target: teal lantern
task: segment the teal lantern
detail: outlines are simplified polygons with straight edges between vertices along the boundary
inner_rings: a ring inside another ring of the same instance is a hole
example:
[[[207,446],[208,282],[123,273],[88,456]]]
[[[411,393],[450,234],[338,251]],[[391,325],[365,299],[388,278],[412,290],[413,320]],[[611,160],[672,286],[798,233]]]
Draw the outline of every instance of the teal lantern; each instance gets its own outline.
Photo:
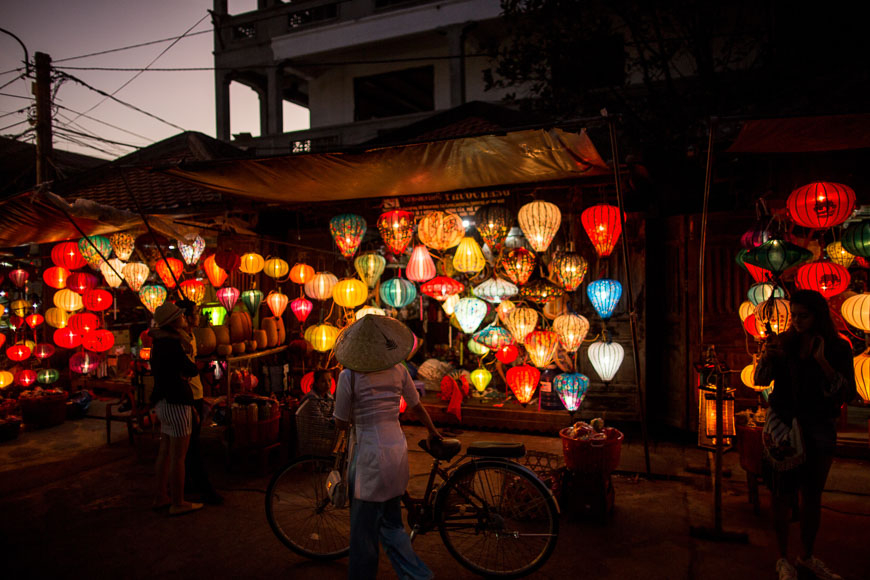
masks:
[[[494,325],[490,325],[474,334],[473,339],[477,342],[491,349],[497,349],[514,343],[514,338],[508,330],[502,327]]]
[[[108,260],[112,250],[111,242],[103,236],[96,235],[86,238],[81,238],[78,243],[79,251],[86,260],[91,268],[95,269],[99,269],[104,258]]]
[[[202,314],[208,319],[210,326],[218,326],[223,325],[228,312],[224,306],[217,304],[210,304],[202,307]]]
[[[380,287],[380,297],[385,303],[394,308],[400,309],[410,304],[415,299],[417,294],[415,285],[411,282],[405,279],[397,277],[382,283]]]
[[[40,384],[47,385],[52,384],[58,380],[60,376],[59,370],[53,369],[43,369],[37,372],[37,380]]]
[[[851,254],[867,258],[870,257],[870,220],[863,220],[863,221],[851,224],[844,232],[841,241],[843,248]]]
[[[791,267],[813,258],[811,251],[780,239],[772,239],[755,248],[749,250],[743,258],[743,262],[765,269],[777,276]]]
[[[356,258],[354,262],[354,266],[360,278],[365,281],[369,288],[373,288],[383,273],[386,265],[386,261],[384,257],[376,253],[366,253]]]
[[[264,296],[261,290],[248,290],[241,293],[241,299],[251,316],[256,316]]]
[[[758,283],[751,286],[747,293],[747,298],[754,307],[772,297],[779,298],[785,298],[785,293],[782,288],[771,283]]]
[[[350,259],[356,252],[366,231],[366,220],[359,215],[348,213],[335,216],[331,219],[329,225],[330,232],[344,259]]]
[[[478,342],[472,338],[467,343],[468,350],[472,353],[476,355],[481,356],[486,355],[490,350],[488,347]]]
[[[471,334],[476,330],[487,314],[488,308],[486,303],[482,299],[467,297],[459,300],[454,309],[454,314],[461,329],[464,333]]]
[[[595,310],[602,319],[608,319],[612,314],[622,294],[622,286],[618,281],[610,279],[600,279],[587,284],[587,294]]]
[[[567,410],[573,413],[577,410],[584,399],[590,384],[589,378],[585,375],[578,373],[564,373],[557,376],[553,382],[553,386],[556,390],[559,397]]]

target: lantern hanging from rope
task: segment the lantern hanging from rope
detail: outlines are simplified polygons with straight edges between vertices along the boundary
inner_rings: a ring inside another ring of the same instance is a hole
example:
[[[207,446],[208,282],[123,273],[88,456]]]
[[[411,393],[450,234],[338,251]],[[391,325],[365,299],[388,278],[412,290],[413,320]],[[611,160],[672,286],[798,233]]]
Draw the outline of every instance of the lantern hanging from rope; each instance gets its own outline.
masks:
[[[227,280],[228,276],[227,272],[217,264],[215,254],[211,254],[203,260],[203,264],[202,266],[211,284],[215,288],[220,288],[223,283]]]
[[[197,235],[193,235],[185,238],[186,239],[176,239],[179,251],[185,264],[192,266],[198,262],[205,248],[205,242],[201,236]]]
[[[377,225],[388,250],[397,256],[402,255],[405,251],[412,238],[414,222],[412,213],[404,210],[394,210],[384,213],[380,216]]]
[[[452,278],[445,276],[438,276],[421,285],[421,291],[422,293],[435,299],[440,302],[444,302],[448,297],[457,295],[465,290],[465,285]]]
[[[855,378],[858,393],[865,404],[870,403],[870,353],[865,352],[853,358],[853,364],[855,372]]]
[[[54,355],[56,351],[55,347],[49,343],[40,343],[36,345],[33,353],[35,357],[41,360],[47,359]]]
[[[581,222],[598,255],[604,257],[610,255],[622,231],[622,223],[618,207],[606,204],[600,204],[589,207],[581,213]]]
[[[114,336],[111,331],[104,329],[97,329],[85,334],[82,338],[82,346],[86,349],[95,352],[105,352],[114,346]]]
[[[761,335],[756,328],[755,319],[756,321],[755,315],[753,310],[753,313],[746,317],[743,321],[743,326],[745,331],[749,334],[756,338],[761,338]]]
[[[56,266],[63,267],[71,271],[84,267],[88,263],[82,255],[76,242],[64,242],[53,246],[51,253],[51,257],[52,261]]]
[[[109,236],[110,245],[116,257],[122,261],[127,262],[135,249],[135,239],[131,234],[120,232],[122,233],[116,233]]]
[[[852,326],[860,329],[866,333],[870,333],[870,293],[865,292],[851,297],[845,300],[841,306],[841,313],[846,322]]]
[[[333,300],[340,306],[347,308],[355,308],[365,303],[368,296],[368,286],[362,281],[356,278],[347,278],[338,282],[333,289]]]
[[[397,277],[383,282],[380,287],[380,296],[383,301],[390,306],[397,309],[401,309],[413,302],[417,295],[415,287],[413,283],[402,278]]]
[[[507,299],[516,295],[520,291],[515,285],[507,281],[497,277],[492,277],[473,288],[474,295],[486,301],[496,305]]]
[[[83,303],[86,309],[98,312],[108,309],[113,304],[113,297],[111,293],[102,289],[95,289],[87,292],[83,297]]]
[[[440,211],[433,211],[424,215],[417,225],[417,233],[421,243],[432,249],[442,251],[457,246],[465,235],[465,228],[461,217],[452,213]]]
[[[254,275],[262,271],[265,265],[265,260],[261,254],[250,252],[241,256],[240,261],[239,270],[243,273],[250,275]]]
[[[508,252],[501,261],[501,265],[506,275],[513,283],[521,286],[526,283],[534,270],[536,258],[534,254],[525,248],[514,248]]]
[[[294,315],[300,323],[304,323],[311,312],[313,308],[313,303],[303,297],[299,297],[291,302],[290,307]]]
[[[856,196],[853,189],[843,184],[827,182],[814,182],[796,189],[788,196],[786,204],[789,216],[796,224],[813,229],[825,229],[841,224],[846,221],[855,209]]]
[[[846,229],[841,238],[842,247],[848,252],[856,256],[866,258],[870,257],[870,220],[866,219],[865,220],[851,224]]]
[[[708,384],[699,387],[699,445],[703,447],[710,446],[715,449],[715,440],[717,429],[717,418],[716,385]],[[724,394],[722,402],[722,416],[721,425],[724,445],[729,446],[736,433],[736,428],[734,420],[734,388],[726,388]],[[702,437],[702,432],[707,437]]]
[[[81,295],[85,294],[99,285],[99,279],[93,274],[86,272],[73,272],[67,280],[67,288]]]
[[[476,211],[474,218],[476,227],[483,241],[490,249],[496,255],[501,249],[513,224],[513,214],[503,204],[489,204],[483,206]]]
[[[241,293],[236,287],[225,287],[218,290],[217,289],[216,296],[218,300],[228,313],[233,311],[236,304]]]
[[[487,314],[487,307],[486,302],[477,298],[466,297],[459,300],[453,310],[462,331],[467,334],[474,333]]]
[[[383,273],[386,265],[386,261],[384,257],[376,253],[371,252],[358,256],[354,261],[354,266],[360,278],[366,283],[369,288],[374,288],[377,282]]]
[[[37,380],[40,384],[47,385],[55,383],[60,377],[59,371],[55,369],[42,369],[37,372]]]
[[[18,300],[14,300],[10,305],[10,309],[13,314],[18,317],[22,319],[32,312],[33,308],[33,304],[28,300],[20,299]],[[20,326],[20,323],[16,325],[16,326]]]
[[[265,261],[263,272],[271,278],[276,279],[282,278],[288,274],[290,269],[288,262],[280,258],[272,257]]]
[[[14,382],[14,375],[10,372],[6,370],[0,370],[0,389],[4,389],[10,385]]]
[[[777,298],[781,298],[785,296],[783,288],[770,283],[759,283],[751,286],[747,293],[748,300],[754,307],[772,297]]]
[[[550,301],[563,295],[565,290],[548,281],[538,279],[524,286],[520,290],[520,297],[540,305],[544,305],[550,302]]]
[[[329,223],[329,227],[330,233],[344,258],[349,259],[353,257],[359,247],[367,228],[366,222],[364,218],[358,215],[350,213],[345,213],[334,216]]]
[[[422,283],[428,281],[436,276],[436,267],[432,259],[426,246],[421,244],[414,247],[413,249],[406,268],[406,275],[408,279],[414,282]]]
[[[217,250],[215,253],[215,261],[218,266],[228,273],[232,273],[236,269],[240,267],[241,263],[240,256],[231,250]]]
[[[590,283],[587,287],[587,294],[594,308],[600,317],[605,320],[611,316],[622,294],[622,286],[618,281],[610,279],[601,279]]]
[[[82,335],[67,327],[65,328],[55,330],[53,334],[53,339],[56,345],[65,349],[71,349],[81,345]]]
[[[567,308],[569,300],[567,295],[563,293],[563,294],[554,297],[546,302],[543,306],[542,313],[545,318],[549,320],[554,320],[561,315],[567,313]]]
[[[53,302],[56,307],[66,311],[67,312],[74,312],[83,308],[82,297],[77,293],[69,289],[62,289],[55,293],[53,297]]]
[[[289,302],[289,298],[278,290],[269,293],[265,300],[274,317],[279,318],[282,316]]]
[[[530,401],[538,384],[540,377],[540,371],[536,368],[529,365],[521,365],[510,368],[506,374],[507,382],[514,394],[518,402],[524,405]]]
[[[11,361],[18,362],[24,361],[30,357],[32,352],[30,348],[24,344],[16,344],[6,349],[6,355]]]
[[[100,265],[100,270],[108,286],[112,288],[117,288],[123,283],[123,268],[126,264],[118,258],[112,258]]]
[[[149,311],[153,314],[158,307],[163,304],[167,296],[167,292],[166,288],[160,285],[155,285],[149,284],[141,287],[139,291],[139,296],[141,301]]]
[[[164,283],[165,287],[171,289],[175,287],[176,281],[182,274],[184,266],[182,261],[171,257],[157,261],[155,269],[158,275]]]
[[[80,239],[78,243],[79,251],[92,269],[98,270],[104,258],[107,260],[112,250],[110,241],[102,236],[96,235]]]
[[[735,258],[738,265],[748,273],[756,283],[766,282],[773,279],[773,275],[770,271],[745,261],[744,259],[748,252],[746,249],[741,249]]]
[[[479,393],[484,392],[486,388],[491,381],[492,375],[490,371],[481,367],[471,372],[470,376],[470,380],[472,384]]]
[[[355,320],[359,320],[368,314],[371,314],[379,316],[385,316],[386,314],[383,309],[371,306],[364,306],[355,312]]]
[[[745,320],[750,315],[754,314],[755,306],[748,300],[741,303],[739,307],[738,312],[741,322]]]
[[[823,295],[826,299],[841,293],[849,287],[851,276],[846,268],[837,264],[829,262],[813,262],[799,267],[794,279],[796,287],[803,289],[815,290]]]
[[[589,387],[590,382],[588,377],[580,373],[561,373],[553,381],[553,387],[555,388],[560,399],[567,410],[572,413],[578,410],[584,399]]]
[[[29,369],[22,369],[16,374],[15,379],[15,383],[23,387],[28,387],[35,383],[37,379],[37,372],[33,370]]]
[[[779,334],[783,332],[788,328],[790,321],[790,305],[788,300],[781,298],[771,298],[757,305],[754,315],[755,317],[755,326],[757,331],[762,338],[766,337],[768,333],[768,323],[773,334]]]
[[[567,352],[571,353],[576,351],[582,343],[588,333],[589,327],[589,322],[585,317],[575,314],[563,314],[555,319],[553,323],[553,330],[557,333],[560,342]]]
[[[479,356],[483,356],[487,354],[490,350],[488,347],[476,341],[473,338],[468,340],[467,345],[468,350],[473,354]]]
[[[584,257],[574,253],[569,253],[558,259],[555,264],[555,272],[557,279],[566,291],[571,292],[577,289],[583,281],[588,268],[588,263]]]
[[[495,357],[503,364],[510,364],[518,357],[519,351],[516,345],[512,344],[509,344],[495,349]]]
[[[297,263],[290,269],[290,279],[295,283],[304,285],[313,279],[315,275],[314,269],[309,265],[302,263]]]
[[[813,255],[811,251],[780,239],[773,239],[747,252],[743,259],[745,263],[754,265],[770,271],[775,275],[779,275],[789,268],[811,259]]]
[[[755,385],[755,379],[756,363],[754,360],[753,363],[744,367],[740,375],[742,383],[747,387],[757,392],[760,392],[770,388],[774,385],[774,380],[768,385]]]
[[[747,251],[761,245],[771,239],[771,233],[767,228],[761,225],[756,225],[745,232],[741,237],[741,244]]]
[[[517,343],[522,344],[528,334],[534,330],[538,322],[539,318],[538,312],[533,309],[525,307],[517,307],[507,315],[505,324]]]
[[[856,256],[846,251],[841,242],[837,241],[831,243],[826,246],[825,251],[831,261],[845,268],[849,268],[852,264]]]
[[[527,335],[524,342],[526,350],[534,366],[541,368],[548,366],[552,361],[559,343],[559,337],[557,333],[550,331],[537,330],[532,332]]]
[[[23,288],[29,277],[29,272],[20,268],[12,270],[7,274],[11,282],[18,288]]]
[[[483,270],[486,265],[486,261],[480,247],[472,237],[466,236],[460,241],[453,258],[453,266],[457,271],[469,274],[476,274]]]
[[[518,213],[518,221],[522,231],[534,251],[543,253],[549,246],[561,223],[561,213],[557,206],[548,202],[536,200],[521,207]]]
[[[252,317],[257,316],[264,295],[262,291],[255,289],[247,290],[241,293],[241,300],[245,307]]]
[[[313,328],[314,330],[311,336],[311,343],[315,350],[319,352],[327,352],[332,348],[339,333],[339,329],[329,324],[321,324]]]
[[[100,358],[94,353],[86,351],[82,351],[73,355],[69,360],[69,369],[78,374],[87,374],[95,370],[99,364]]]
[[[77,334],[84,335],[101,327],[100,319],[98,316],[90,312],[83,312],[81,313],[72,315],[69,319],[68,327]]]
[[[454,294],[447,297],[441,304],[443,310],[447,315],[448,317],[452,317],[454,313],[455,305],[459,303],[460,298],[458,294]]]
[[[66,282],[70,274],[69,270],[61,266],[54,266],[45,270],[43,274],[43,281],[49,286],[55,289],[62,289],[66,287]]]
[[[494,350],[506,345],[514,343],[513,337],[508,330],[499,326],[491,324],[474,334],[473,339],[477,342],[484,345],[489,348]]]
[[[190,280],[185,280],[180,283],[180,288],[183,295],[189,300],[193,302],[197,305],[201,305],[204,299],[206,290],[205,284],[201,280],[195,279],[188,279]]]
[[[146,280],[150,272],[150,270],[146,264],[141,262],[130,262],[123,267],[122,272],[125,281],[130,289],[134,292],[138,292]]]
[[[512,301],[508,300],[504,300],[496,307],[496,311],[499,319],[504,325],[506,320],[507,315],[517,307]]]
[[[612,380],[622,363],[624,358],[624,349],[619,343],[611,342],[597,341],[590,345],[587,352],[587,355],[596,372],[603,382],[608,383]]]
[[[333,290],[338,281],[337,277],[333,274],[329,272],[318,272],[313,278],[304,284],[304,290],[306,295],[317,300],[323,301],[331,298]]]
[[[58,307],[51,308],[46,311],[45,317],[47,324],[55,328],[63,328],[67,326],[69,317],[69,313],[65,310]]]

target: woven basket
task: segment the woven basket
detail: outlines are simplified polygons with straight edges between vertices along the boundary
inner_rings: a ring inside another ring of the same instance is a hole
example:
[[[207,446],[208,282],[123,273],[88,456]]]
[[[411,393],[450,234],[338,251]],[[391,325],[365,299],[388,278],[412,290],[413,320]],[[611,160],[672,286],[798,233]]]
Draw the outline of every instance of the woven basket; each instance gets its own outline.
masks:
[[[299,407],[296,412],[297,446],[297,456],[307,455],[320,456],[331,455],[336,439],[336,431],[333,423],[330,419],[332,412],[332,406],[326,402],[307,399]]]

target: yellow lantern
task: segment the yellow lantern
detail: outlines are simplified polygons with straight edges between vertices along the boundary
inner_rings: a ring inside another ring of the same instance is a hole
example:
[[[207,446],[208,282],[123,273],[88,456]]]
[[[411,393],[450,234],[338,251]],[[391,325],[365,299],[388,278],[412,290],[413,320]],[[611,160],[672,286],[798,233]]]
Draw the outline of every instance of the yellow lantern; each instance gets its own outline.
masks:
[[[69,313],[61,308],[49,308],[45,314],[45,319],[46,323],[55,328],[60,329],[64,328],[68,325]]]
[[[363,304],[368,297],[368,288],[366,283],[356,278],[347,278],[340,281],[335,284],[332,292],[333,301],[340,306],[348,308],[354,308]]]
[[[541,368],[548,366],[552,361],[559,343],[559,337],[557,333],[550,331],[544,331],[540,330],[531,332],[527,335],[524,343],[527,352],[534,366]]]
[[[755,308],[749,300],[743,301],[739,307],[738,313],[741,321],[745,321],[747,317],[755,312]]]
[[[480,247],[472,237],[464,237],[459,244],[453,259],[453,265],[456,270],[465,273],[471,273],[476,274],[484,269],[486,262]]]
[[[317,300],[326,300],[332,297],[333,290],[338,281],[336,276],[329,272],[319,272],[308,282],[304,283],[304,290],[306,295]]]
[[[460,298],[458,294],[454,294],[447,297],[441,304],[444,311],[449,318],[453,316],[456,304],[459,302]]]
[[[870,293],[865,292],[846,299],[841,306],[841,312],[846,322],[852,326],[860,329],[866,332],[870,332]]]
[[[583,342],[589,330],[589,321],[585,317],[575,314],[563,314],[555,319],[553,323],[553,330],[558,334],[560,342],[567,352],[575,352]]]
[[[522,345],[527,335],[535,329],[539,318],[537,311],[526,307],[518,307],[513,310],[507,315],[505,323],[506,326],[516,341]]]
[[[373,288],[383,273],[386,265],[386,259],[377,253],[367,253],[357,257],[354,262],[355,269],[362,280],[365,281],[369,288]]]
[[[556,205],[543,201],[534,201],[521,207],[518,213],[518,222],[528,242],[536,252],[544,252],[549,246],[561,223],[561,213]]]
[[[425,246],[437,250],[446,250],[459,244],[465,234],[465,228],[460,216],[442,211],[432,211],[425,215],[418,224],[417,232],[420,240]]]
[[[303,339],[309,343],[313,343],[313,337],[314,333],[317,328],[317,325],[307,327],[303,333]]]
[[[270,293],[265,300],[274,317],[281,317],[288,304],[289,300],[288,296],[282,293],[278,290]]]
[[[301,284],[305,284],[314,278],[315,274],[313,267],[303,263],[296,263],[290,271],[290,278],[294,283]]]
[[[5,388],[12,384],[14,379],[14,375],[10,372],[5,370],[0,370],[0,388]]]
[[[358,310],[355,314],[355,319],[359,320],[365,316],[365,315],[370,314],[382,316],[387,315],[383,309],[371,306],[365,306]]]
[[[509,300],[503,300],[496,309],[499,320],[504,324],[506,324],[506,318],[508,314],[516,308],[515,304]]]
[[[74,312],[82,309],[83,307],[82,297],[77,293],[68,289],[62,289],[55,293],[53,300],[54,305],[58,308],[66,311],[67,312]]]
[[[133,236],[127,233],[117,233],[110,236],[109,239],[111,246],[117,258],[123,261],[127,261],[133,253],[135,246],[135,240]]]
[[[268,276],[275,279],[282,278],[289,273],[290,268],[288,263],[282,259],[273,257],[266,260],[263,269],[264,273]]]
[[[141,262],[130,262],[123,266],[122,273],[127,284],[132,291],[137,292],[139,291],[149,275],[150,271],[147,265]]]
[[[853,362],[855,373],[856,384],[858,392],[865,404],[870,403],[870,351],[867,351],[854,358]]]
[[[256,253],[247,253],[241,256],[240,261],[239,270],[245,274],[254,275],[263,270],[265,265],[265,261],[263,257]]]
[[[840,241],[830,243],[826,246],[825,250],[831,261],[845,268],[849,268],[855,259],[855,255],[849,252],[843,247]]]
[[[491,381],[492,376],[491,372],[484,368],[479,368],[472,371],[470,378],[473,385],[478,392],[483,392]]]
[[[770,385],[756,385],[754,378],[756,367],[756,362],[754,359],[752,363],[744,367],[740,375],[741,380],[744,385],[753,390],[759,392],[765,390],[774,386],[774,381],[771,381]]]
[[[32,303],[26,300],[19,299],[11,302],[10,307],[11,312],[15,315],[23,318],[30,314],[33,308]]]
[[[315,350],[322,352],[327,352],[332,348],[339,333],[339,329],[329,324],[321,324],[315,327],[311,335],[311,343]]]
[[[100,270],[107,284],[112,288],[118,288],[123,281],[123,270],[125,263],[117,258],[113,258],[105,262],[100,265]]]
[[[767,335],[767,326],[769,323],[771,331],[775,334],[779,334],[783,332],[788,328],[790,321],[790,306],[789,301],[781,298],[771,298],[757,305],[755,312],[755,318],[756,330],[762,338]]]

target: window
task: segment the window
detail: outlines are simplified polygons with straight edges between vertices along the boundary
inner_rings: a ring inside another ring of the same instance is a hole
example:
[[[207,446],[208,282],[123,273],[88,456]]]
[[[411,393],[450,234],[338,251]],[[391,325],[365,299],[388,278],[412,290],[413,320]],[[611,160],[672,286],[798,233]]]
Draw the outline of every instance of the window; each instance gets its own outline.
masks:
[[[354,121],[360,121],[434,110],[434,66],[421,67],[362,77],[354,78]]]

